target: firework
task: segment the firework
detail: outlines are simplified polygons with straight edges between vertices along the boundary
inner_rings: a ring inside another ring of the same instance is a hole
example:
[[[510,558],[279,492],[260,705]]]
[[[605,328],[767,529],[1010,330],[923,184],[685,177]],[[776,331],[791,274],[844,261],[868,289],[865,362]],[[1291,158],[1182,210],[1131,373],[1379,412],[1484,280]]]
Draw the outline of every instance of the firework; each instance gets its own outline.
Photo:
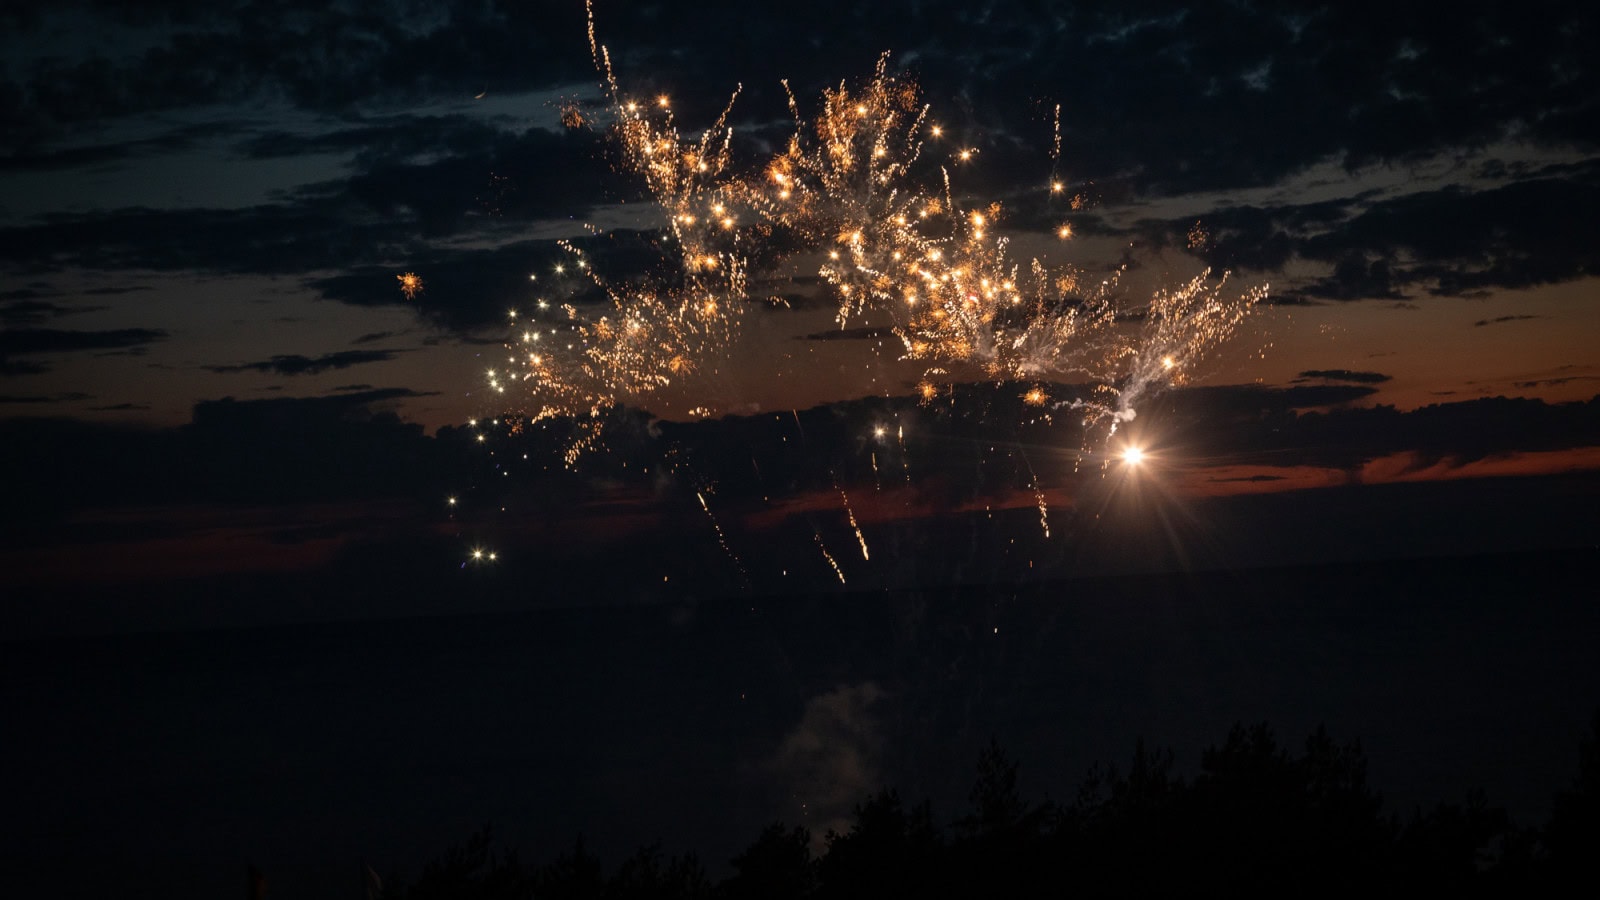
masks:
[[[422,292],[424,287],[422,278],[414,272],[406,272],[396,276],[402,294],[409,300],[413,300]]]
[[[1119,277],[1091,278],[1074,266],[1011,259],[1004,204],[966,201],[952,186],[952,170],[977,162],[976,149],[947,146],[916,83],[890,71],[887,53],[866,80],[824,90],[816,115],[807,119],[792,92],[787,95],[795,130],[777,153],[735,165],[729,119],[738,90],[715,122],[692,138],[678,130],[669,96],[631,97],[619,86],[607,48],[596,40],[591,8],[587,34],[594,63],[602,76],[610,107],[603,117],[623,172],[640,178],[661,215],[662,274],[608,277],[594,271],[577,245],[563,244],[584,278],[606,299],[597,305],[546,301],[508,349],[510,372],[490,376],[493,390],[520,383],[532,396],[531,420],[567,415],[584,423],[567,461],[598,439],[602,411],[619,405],[642,406],[668,386],[693,399],[702,416],[724,411],[710,386],[741,337],[753,258],[771,259],[780,242],[795,256],[820,256],[817,272],[835,296],[839,327],[887,322],[903,358],[924,365],[918,396],[931,403],[956,379],[1032,384],[1022,396],[1027,406],[1081,409],[1087,423],[1131,420],[1137,402],[1159,387],[1180,382],[1204,354],[1226,339],[1266,294],[1263,288],[1225,296],[1226,276],[1213,283],[1207,272],[1179,289],[1160,291],[1132,311],[1119,298]],[[1053,401],[1041,383],[1074,376],[1105,388],[1087,400]],[[1052,165],[1060,165],[1060,105],[1053,114]],[[1052,171],[1049,194],[1063,194],[1066,184]],[[1057,237],[1072,237],[1069,221],[1056,227]],[[1081,193],[1069,205],[1081,209]]]

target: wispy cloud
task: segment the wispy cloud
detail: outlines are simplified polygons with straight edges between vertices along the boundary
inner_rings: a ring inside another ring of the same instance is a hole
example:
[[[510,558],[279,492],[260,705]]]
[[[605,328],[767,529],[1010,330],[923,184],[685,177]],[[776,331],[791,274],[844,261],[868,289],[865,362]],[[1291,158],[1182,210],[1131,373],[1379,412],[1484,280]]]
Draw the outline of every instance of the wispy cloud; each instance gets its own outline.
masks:
[[[233,373],[250,371],[267,372],[292,376],[297,375],[316,374],[329,370],[345,369],[357,365],[392,360],[405,351],[389,350],[347,350],[311,357],[297,354],[285,355],[276,355],[267,360],[228,365],[213,365],[204,367],[209,371],[220,373]]]

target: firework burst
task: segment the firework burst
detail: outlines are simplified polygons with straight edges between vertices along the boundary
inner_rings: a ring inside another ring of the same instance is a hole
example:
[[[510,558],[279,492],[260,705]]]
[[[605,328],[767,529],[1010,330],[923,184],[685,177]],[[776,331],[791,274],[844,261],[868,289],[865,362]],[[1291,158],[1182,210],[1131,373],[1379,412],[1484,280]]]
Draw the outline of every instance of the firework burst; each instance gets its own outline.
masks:
[[[975,161],[974,148],[949,146],[915,83],[890,71],[887,53],[867,79],[825,90],[811,119],[788,92],[794,132],[775,154],[735,164],[730,116],[738,90],[713,124],[693,137],[678,130],[669,96],[632,97],[619,86],[607,49],[595,40],[592,9],[587,36],[609,100],[604,120],[622,172],[640,178],[661,215],[662,274],[611,279],[594,271],[575,244],[562,244],[605,301],[599,304],[561,303],[558,315],[543,316],[509,345],[511,372],[490,376],[494,390],[516,382],[530,393],[532,420],[567,415],[587,424],[568,459],[596,438],[603,410],[620,405],[643,406],[669,385],[692,399],[703,416],[725,411],[700,385],[732,358],[750,302],[751,259],[776,257],[779,243],[795,258],[819,257],[817,273],[835,297],[839,327],[887,322],[901,356],[925,369],[916,391],[924,403],[940,397],[956,379],[1023,383],[1027,406],[1082,409],[1086,422],[1109,421],[1112,433],[1154,389],[1180,382],[1203,356],[1227,339],[1265,295],[1264,288],[1226,295],[1226,275],[1214,282],[1206,272],[1178,289],[1159,291],[1134,309],[1119,298],[1120,273],[1093,279],[1074,266],[1011,258],[1006,208],[999,202],[965,202],[952,186],[952,171]],[[1090,398],[1055,402],[1040,384],[1070,375],[1103,387]],[[1059,107],[1050,159],[1059,165]],[[1064,192],[1064,182],[1052,171],[1049,194]],[[1056,234],[1072,236],[1068,222]]]

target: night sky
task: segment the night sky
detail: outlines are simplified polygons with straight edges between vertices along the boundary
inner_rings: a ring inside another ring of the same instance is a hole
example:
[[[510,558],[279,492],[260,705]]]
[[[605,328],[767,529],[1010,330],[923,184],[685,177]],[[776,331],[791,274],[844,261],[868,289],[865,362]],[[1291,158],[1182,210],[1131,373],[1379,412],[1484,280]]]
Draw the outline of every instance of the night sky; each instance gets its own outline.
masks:
[[[1074,761],[1125,750],[1139,730],[1193,749],[1233,716],[1344,723],[1351,737],[1390,737],[1399,780],[1419,770],[1424,728],[1499,735],[1512,709],[1538,709],[1551,766],[1569,755],[1600,678],[1565,641],[1589,632],[1600,476],[1600,23],[1591,4],[1371,4],[595,2],[594,25],[626,96],[670,101],[686,132],[710,126],[736,89],[734,159],[758,166],[792,131],[782,80],[810,116],[823,89],[869,77],[878,59],[921,87],[963,205],[1002,204],[1015,257],[1040,255],[1108,280],[1128,307],[1207,271],[1268,300],[1170,389],[1152,393],[1116,437],[1022,401],[1031,385],[1066,399],[1094,389],[1068,372],[1027,384],[950,374],[931,404],[916,395],[925,374],[873,320],[841,330],[816,250],[778,245],[754,267],[744,334],[700,390],[608,412],[600,446],[565,466],[571,420],[521,425],[539,399],[484,378],[538,300],[597,302],[560,242],[574,242],[604,278],[626,279],[662,266],[661,213],[618,161],[581,3],[18,2],[0,8],[0,439],[7,475],[0,562],[0,639],[17,652],[5,678],[44,738],[14,756],[70,779],[95,769],[113,805],[132,810],[167,785],[199,805],[206,793],[165,762],[156,775],[108,774],[102,756],[58,749],[110,726],[87,710],[126,701],[161,723],[134,756],[195,744],[225,757],[253,725],[189,725],[184,713],[287,696],[304,703],[331,679],[354,705],[374,699],[320,654],[378,635],[360,664],[432,699],[372,703],[393,718],[444,704],[416,671],[449,666],[395,621],[438,616],[446,658],[487,654],[499,688],[536,706],[521,678],[572,680],[551,709],[633,708],[644,729],[694,728],[703,746],[662,751],[674,764],[738,771],[738,824],[840,810],[890,776],[949,794],[945,770],[904,748],[948,739],[961,753],[1054,700],[1026,679],[972,690],[960,668],[913,729],[907,665],[862,662],[883,652],[966,653],[904,637],[907,622],[951,616],[962,635],[999,635],[1008,602],[1049,604],[1047,585],[1086,585],[1074,628],[1101,628],[1127,655],[1101,669],[1091,635],[1026,653],[1054,658],[1098,720],[1076,744],[1035,722],[1013,736]],[[527,814],[471,779],[427,786],[405,815],[370,775],[377,850],[402,868],[486,816]],[[526,838],[551,841],[633,820],[592,800],[629,791],[660,809],[691,801],[647,785],[662,766],[615,751]],[[220,869],[266,854],[314,885],[323,860],[270,823],[231,844],[185,825],[166,834]],[[787,699],[731,725],[714,704],[667,712],[617,686],[660,676],[677,686],[742,698],[763,685]],[[388,774],[479,765],[490,728],[459,712],[460,740],[433,738]],[[1465,622],[1420,652],[1443,668],[1420,673],[1404,639],[1367,647],[1391,613],[1338,614],[1362,595],[1421,603],[1391,611],[1405,635]],[[93,818],[86,789],[37,795],[43,856]],[[1242,670],[1138,669],[1144,660],[1215,641],[1243,646]],[[571,643],[525,623],[474,644],[462,614],[570,615]],[[1181,714],[1147,682],[1119,687],[1110,670],[1226,693],[1211,716]],[[1364,716],[1379,679],[1418,677],[1400,692],[1439,715],[1409,732],[1399,706]],[[1525,678],[1499,690],[1466,673],[1503,638]],[[1482,753],[1451,769],[1529,797],[1561,782],[1559,772],[1500,782]],[[1114,597],[1173,611],[1186,590],[1223,610],[1199,624],[1142,610],[1123,619]],[[1525,598],[1474,596],[1458,621],[1449,598],[1473,585],[1527,585]],[[638,607],[697,648],[649,646],[650,626],[614,611]],[[797,639],[857,627],[901,636],[847,638],[809,658]],[[524,627],[552,663],[519,670],[508,635]],[[275,774],[334,762],[298,744],[264,765]],[[324,622],[304,648],[239,635]],[[1325,658],[1347,688],[1323,696],[1303,654]],[[242,755],[216,769],[229,785],[264,778]],[[630,730],[590,721],[592,746],[619,747]],[[696,818],[684,832],[717,848],[735,839]],[[268,822],[293,822],[291,807],[252,794]],[[834,740],[870,747],[845,760],[813,749]],[[763,610],[784,627],[727,619],[730,609]],[[1238,685],[1279,677],[1305,689],[1253,692]],[[881,601],[890,612],[838,620],[839,610]],[[583,647],[602,647],[605,677],[584,670]],[[136,701],[103,686],[129,677]],[[309,720],[345,736],[326,709]],[[1078,204],[1050,200],[1053,178]],[[1272,595],[1309,604],[1282,614]]]

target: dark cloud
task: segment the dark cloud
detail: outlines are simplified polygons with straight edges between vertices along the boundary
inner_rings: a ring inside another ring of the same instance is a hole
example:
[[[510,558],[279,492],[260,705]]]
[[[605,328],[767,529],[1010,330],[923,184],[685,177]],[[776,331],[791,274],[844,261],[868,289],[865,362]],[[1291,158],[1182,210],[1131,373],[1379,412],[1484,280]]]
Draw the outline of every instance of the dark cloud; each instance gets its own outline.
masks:
[[[1346,260],[1356,255],[1383,261],[1394,270],[1392,277],[1403,282],[1428,284],[1431,294],[1460,295],[1479,287],[1519,288],[1570,280],[1600,271],[1600,247],[1587,238],[1593,209],[1600,200],[1600,182],[1545,179],[1478,191],[1457,187],[1411,194],[1377,202],[1334,230],[1307,238],[1300,247],[1301,256],[1319,260]]]
[[[411,267],[423,277],[426,289],[415,301],[408,300],[397,290],[391,269],[364,268],[313,280],[310,284],[326,298],[361,306],[385,306],[403,304],[415,307],[422,316],[439,325],[462,331],[506,322],[508,309],[528,309],[534,297],[544,296],[581,305],[605,298],[586,273],[576,268],[572,255],[555,240],[520,241],[491,249],[437,250],[414,259]],[[571,240],[597,272],[656,274],[666,286],[682,274],[671,269],[670,258],[651,233],[616,229],[601,235]],[[563,266],[564,274],[554,272],[557,265]]]
[[[1244,206],[1222,207],[1204,216],[1200,224],[1207,233],[1202,253],[1208,262],[1219,269],[1267,271],[1279,269],[1296,256],[1305,237],[1328,229],[1347,218],[1374,195],[1369,192],[1350,197],[1305,204],[1290,204],[1266,207]],[[1184,246],[1193,220],[1187,219],[1140,223],[1139,229],[1147,241],[1156,246]]]
[[[1382,198],[1372,193],[1302,205],[1221,208],[1203,218],[1210,238],[1198,252],[1209,264],[1222,269],[1273,271],[1299,259],[1328,264],[1332,271],[1297,288],[1274,292],[1278,299],[1301,297],[1336,300],[1409,299],[1408,289],[1436,295],[1467,296],[1488,288],[1523,288],[1586,277],[1600,270],[1600,247],[1588,239],[1590,212],[1600,200],[1600,176],[1584,167],[1568,177],[1529,180],[1476,190],[1461,185]],[[1181,246],[1191,219],[1139,223],[1138,230],[1153,246]]]
[[[6,302],[20,300],[31,300],[43,297],[54,296],[55,292],[47,290],[47,286],[42,283],[37,283],[31,286],[0,291],[0,301]]]
[[[0,156],[0,173],[52,171],[96,166],[101,167],[135,158],[189,150],[205,142],[224,136],[239,127],[228,123],[214,122],[180,128],[157,137],[72,147],[53,147],[47,150],[24,151]]]
[[[433,481],[448,469],[448,455],[468,442],[438,442],[425,437],[421,426],[404,422],[389,408],[397,401],[429,395],[405,388],[386,388],[318,397],[280,397],[256,400],[221,399],[197,403],[189,425],[173,429],[156,429],[51,418],[0,420],[0,463],[32,474],[7,495],[14,514],[0,526],[57,518],[85,505],[116,506],[128,503],[180,503],[198,501],[277,503],[369,497],[407,497],[420,490],[436,493]],[[136,409],[134,404],[119,404],[109,409]]]
[[[474,482],[507,485],[492,507],[555,509],[594,494],[682,499],[698,513],[694,493],[713,477],[719,516],[788,515],[805,531],[795,545],[810,550],[814,533],[850,545],[851,533],[836,500],[842,485],[865,516],[875,490],[856,491],[853,485],[891,487],[881,473],[909,465],[915,476],[892,502],[891,518],[954,515],[985,499],[1030,493],[1035,477],[1048,469],[1050,488],[1073,497],[1100,484],[1098,469],[1070,474],[1086,437],[1076,416],[1042,417],[1022,404],[1018,385],[958,385],[954,402],[922,407],[911,397],[876,397],[791,412],[682,423],[657,421],[637,410],[608,413],[604,449],[584,456],[573,470],[556,464],[573,423],[557,419],[512,433],[503,427],[444,428],[431,438],[390,411],[391,404],[420,395],[413,390],[347,387],[329,396],[207,401],[196,405],[191,424],[178,429],[118,428],[57,420],[0,420],[0,460],[9,470],[35,472],[12,501],[19,521],[63,515],[84,505],[194,501],[277,503],[372,497],[419,497],[429,504]],[[1373,390],[1363,385],[1238,386],[1177,389],[1145,401],[1125,433],[1147,441],[1170,460],[1204,460],[1206,466],[1323,467],[1344,471],[1353,482],[1372,461],[1403,456],[1420,468],[1440,459],[1461,462],[1523,452],[1600,446],[1600,400],[1560,404],[1501,398],[1435,405],[1411,411],[1350,405]],[[1294,479],[1270,470],[1216,473],[1218,484]],[[1095,396],[1088,386],[1048,385],[1057,403]],[[874,440],[873,426],[890,420],[904,423],[904,439]],[[531,460],[506,481],[497,467],[524,454]],[[486,434],[497,454],[484,454],[477,433]]]
[[[308,357],[296,354],[288,355],[276,355],[267,360],[242,364],[205,366],[207,370],[218,373],[232,373],[248,371],[270,372],[282,375],[318,374],[324,371],[342,369],[361,364],[388,361],[398,357],[402,351],[390,350],[378,350],[364,351],[352,350],[335,352],[317,357]]]
[[[1387,406],[1338,408],[1295,412],[1268,392],[1258,404],[1243,403],[1249,395],[1230,388],[1174,392],[1147,411],[1152,421],[1161,422],[1159,433],[1186,452],[1243,462],[1284,466],[1315,465],[1355,470],[1370,460],[1397,453],[1414,453],[1419,461],[1450,459],[1468,461],[1516,451],[1548,451],[1600,445],[1600,398],[1580,403],[1548,404],[1538,400],[1498,397],[1433,405],[1405,412]]]
[[[115,404],[89,407],[92,411],[142,411],[151,409],[150,405],[128,402],[123,402]]]
[[[1473,323],[1475,327],[1479,327],[1516,321],[1531,320],[1542,318],[1541,316],[1528,314],[1522,314],[1518,315],[1506,315],[1488,319],[1479,320]]]
[[[364,334],[352,340],[351,343],[357,345],[375,342],[387,339],[395,336],[399,333],[384,331]]]
[[[236,151],[248,158],[261,159],[291,157],[312,154],[351,154],[353,168],[364,169],[411,160],[425,155],[480,156],[486,148],[507,140],[512,135],[498,126],[462,115],[424,116],[395,116],[329,132],[308,134],[274,131],[254,135],[236,146]]]
[[[402,256],[413,228],[393,221],[382,221],[354,206],[329,199],[234,209],[125,209],[107,213],[55,217],[43,223],[0,229],[0,258],[23,270],[48,271],[71,267],[106,270],[129,269],[180,270],[211,272],[287,274],[339,267],[375,257]]]
[[[1362,384],[1339,385],[1294,385],[1278,388],[1261,385],[1249,385],[1190,388],[1171,396],[1182,396],[1185,403],[1199,409],[1217,408],[1230,411],[1253,410],[1259,412],[1274,412],[1330,406],[1359,400],[1376,393],[1378,389]]]
[[[48,404],[68,402],[75,402],[92,399],[92,395],[79,392],[67,392],[50,395],[0,395],[0,404]]]
[[[1590,375],[1577,375],[1515,382],[1516,387],[1525,389],[1542,387],[1557,386],[1579,381],[1589,381],[1600,380],[1600,376]]]
[[[1299,373],[1298,379],[1318,379],[1349,382],[1361,384],[1378,384],[1391,380],[1392,376],[1382,373],[1336,369],[1334,370],[1309,370]]]
[[[49,371],[49,367],[41,363],[28,361],[12,360],[0,356],[0,375],[7,376],[16,376],[41,374]]]
[[[522,221],[539,217],[581,215],[605,197],[605,185],[618,183],[605,161],[598,136],[582,131],[551,132],[530,128],[519,135],[503,132],[473,134],[475,140],[463,142],[460,151],[425,163],[381,159],[391,151],[381,146],[363,153],[374,158],[349,179],[307,190],[312,196],[327,190],[336,196],[346,196],[383,216],[401,215],[414,220],[425,235],[447,234],[466,226],[468,217],[492,217]]]
[[[81,292],[86,295],[99,296],[116,296],[153,290],[150,286],[133,285],[131,286],[110,286],[88,289]]]
[[[1174,0],[1129,7],[1099,4],[1040,6],[1030,0],[999,0],[983,4],[861,4],[838,2],[786,6],[700,2],[596,3],[598,37],[607,44],[625,85],[643,94],[670,89],[686,121],[709,120],[739,81],[745,85],[743,104],[757,122],[783,117],[781,78],[788,77],[802,101],[842,78],[865,74],[884,49],[919,77],[958,141],[975,129],[992,136],[984,154],[1000,160],[1007,146],[1047,147],[1052,106],[1062,104],[1063,158],[1083,177],[1159,192],[1261,185],[1329,158],[1351,166],[1408,160],[1449,148],[1479,146],[1514,133],[1540,142],[1595,147],[1600,139],[1594,15],[1575,3],[1526,6],[1468,2],[1450,14],[1372,4],[1234,4],[1202,11]],[[194,105],[283,98],[305,109],[346,113],[363,105],[596,81],[585,40],[582,4],[490,3],[427,9],[399,2],[351,11],[310,4],[223,3],[202,12],[177,2],[148,5],[140,15],[96,5],[78,20],[107,30],[159,21],[166,37],[141,54],[46,59],[14,68],[0,91],[6,132],[22,142],[68,123]],[[15,40],[23,40],[47,18],[37,6],[32,14],[13,14]]]
[[[604,196],[597,186],[612,182],[594,135],[570,132],[554,133],[531,129],[520,135],[505,133],[467,153],[424,162],[385,161],[362,168],[346,178],[310,186],[284,202],[234,209],[130,209],[60,216],[0,230],[0,258],[24,270],[49,271],[70,266],[99,270],[142,269],[291,274],[414,259],[420,251],[418,240],[542,217],[581,215]]]
[[[382,388],[335,396],[278,398],[242,401],[229,397],[196,403],[193,413],[195,425],[213,421],[260,421],[304,418],[313,422],[333,420],[365,420],[371,417],[374,405],[405,398],[435,396],[437,392],[421,392],[407,388]]]
[[[1387,259],[1371,259],[1361,253],[1352,253],[1337,261],[1330,275],[1313,281],[1301,289],[1300,293],[1317,299],[1347,300],[1386,299],[1400,301],[1408,298],[1399,288],[1400,280]]]
[[[151,34],[165,37],[139,54],[41,58],[12,70],[0,109],[11,141],[22,143],[54,133],[70,123],[191,106],[282,99],[307,109],[334,113],[377,101],[404,102],[435,94],[469,97],[492,84],[496,90],[523,90],[592,77],[583,36],[582,4],[452,6],[427,10],[401,1],[348,11],[317,4],[236,2],[197,12],[184,3],[149,4],[136,15],[100,6],[73,18],[79,27],[103,28],[114,34],[118,26],[139,28],[146,42]],[[32,15],[15,15],[14,40],[27,40],[28,29],[42,27],[48,16],[36,10]]]
[[[1133,10],[1088,4],[1042,10],[1020,0],[1001,0],[976,7],[934,3],[890,8],[844,3],[802,8],[662,3],[597,7],[598,28],[630,90],[670,89],[682,122],[708,122],[740,81],[738,142],[745,151],[783,137],[782,76],[809,109],[818,89],[867,72],[881,50],[921,80],[952,140],[979,147],[981,164],[961,173],[965,185],[1017,193],[1018,172],[1050,173],[1050,119],[1062,104],[1062,176],[1100,199],[1269,184],[1318,162],[1405,161],[1517,135],[1569,150],[1596,147],[1592,16],[1573,9],[1507,11],[1473,4],[1447,21],[1384,9],[1236,5],[1201,12],[1165,1]],[[580,4],[535,9],[497,3],[427,13],[401,2],[358,13],[298,2],[281,9],[240,2],[205,9],[174,1],[142,5],[136,15],[98,3],[76,8],[85,21],[111,29],[162,25],[155,46],[140,55],[49,59],[18,66],[0,87],[0,121],[12,125],[12,166],[78,165],[183,148],[220,134],[250,159],[345,153],[353,171],[277,202],[244,209],[124,210],[68,216],[0,229],[0,258],[25,271],[69,267],[319,275],[318,287],[331,297],[361,304],[397,302],[374,277],[381,266],[436,264],[425,309],[450,328],[488,323],[514,296],[509,275],[555,256],[542,252],[514,264],[514,251],[438,251],[422,242],[442,236],[503,233],[533,219],[583,215],[604,199],[634,199],[639,187],[611,173],[598,137],[586,131],[511,130],[465,115],[376,115],[387,104],[592,81]],[[1205,258],[1221,268],[1271,271],[1299,258],[1325,264],[1329,272],[1273,299],[1406,299],[1420,291],[1454,295],[1579,278],[1596,270],[1593,242],[1580,239],[1597,191],[1593,168],[1576,162],[1537,166],[1501,162],[1479,173],[1516,182],[1474,192],[1464,187],[1380,200],[1365,195],[1297,206],[1225,208],[1205,217]],[[235,123],[177,129],[158,137],[90,148],[63,147],[42,138],[54,127],[141,112],[245,100],[280,99],[343,118],[333,131],[241,133]],[[1014,228],[1052,223],[1063,210],[1029,191],[1008,211]],[[53,14],[36,7],[14,17],[19,41]],[[1098,215],[1077,213],[1072,222],[1081,235],[1116,233]],[[476,278],[456,268],[474,254],[502,267]],[[658,271],[657,257],[608,271]],[[779,290],[795,306],[813,302],[801,291]]]
[[[0,306],[0,322],[9,327],[36,325],[51,320],[75,314],[97,310],[103,307],[68,307],[45,300],[27,299],[17,299]]]
[[[169,334],[164,330],[131,328],[97,331],[82,331],[35,328],[19,328],[0,332],[0,358],[16,355],[45,354],[93,350],[131,348],[166,339]]]

